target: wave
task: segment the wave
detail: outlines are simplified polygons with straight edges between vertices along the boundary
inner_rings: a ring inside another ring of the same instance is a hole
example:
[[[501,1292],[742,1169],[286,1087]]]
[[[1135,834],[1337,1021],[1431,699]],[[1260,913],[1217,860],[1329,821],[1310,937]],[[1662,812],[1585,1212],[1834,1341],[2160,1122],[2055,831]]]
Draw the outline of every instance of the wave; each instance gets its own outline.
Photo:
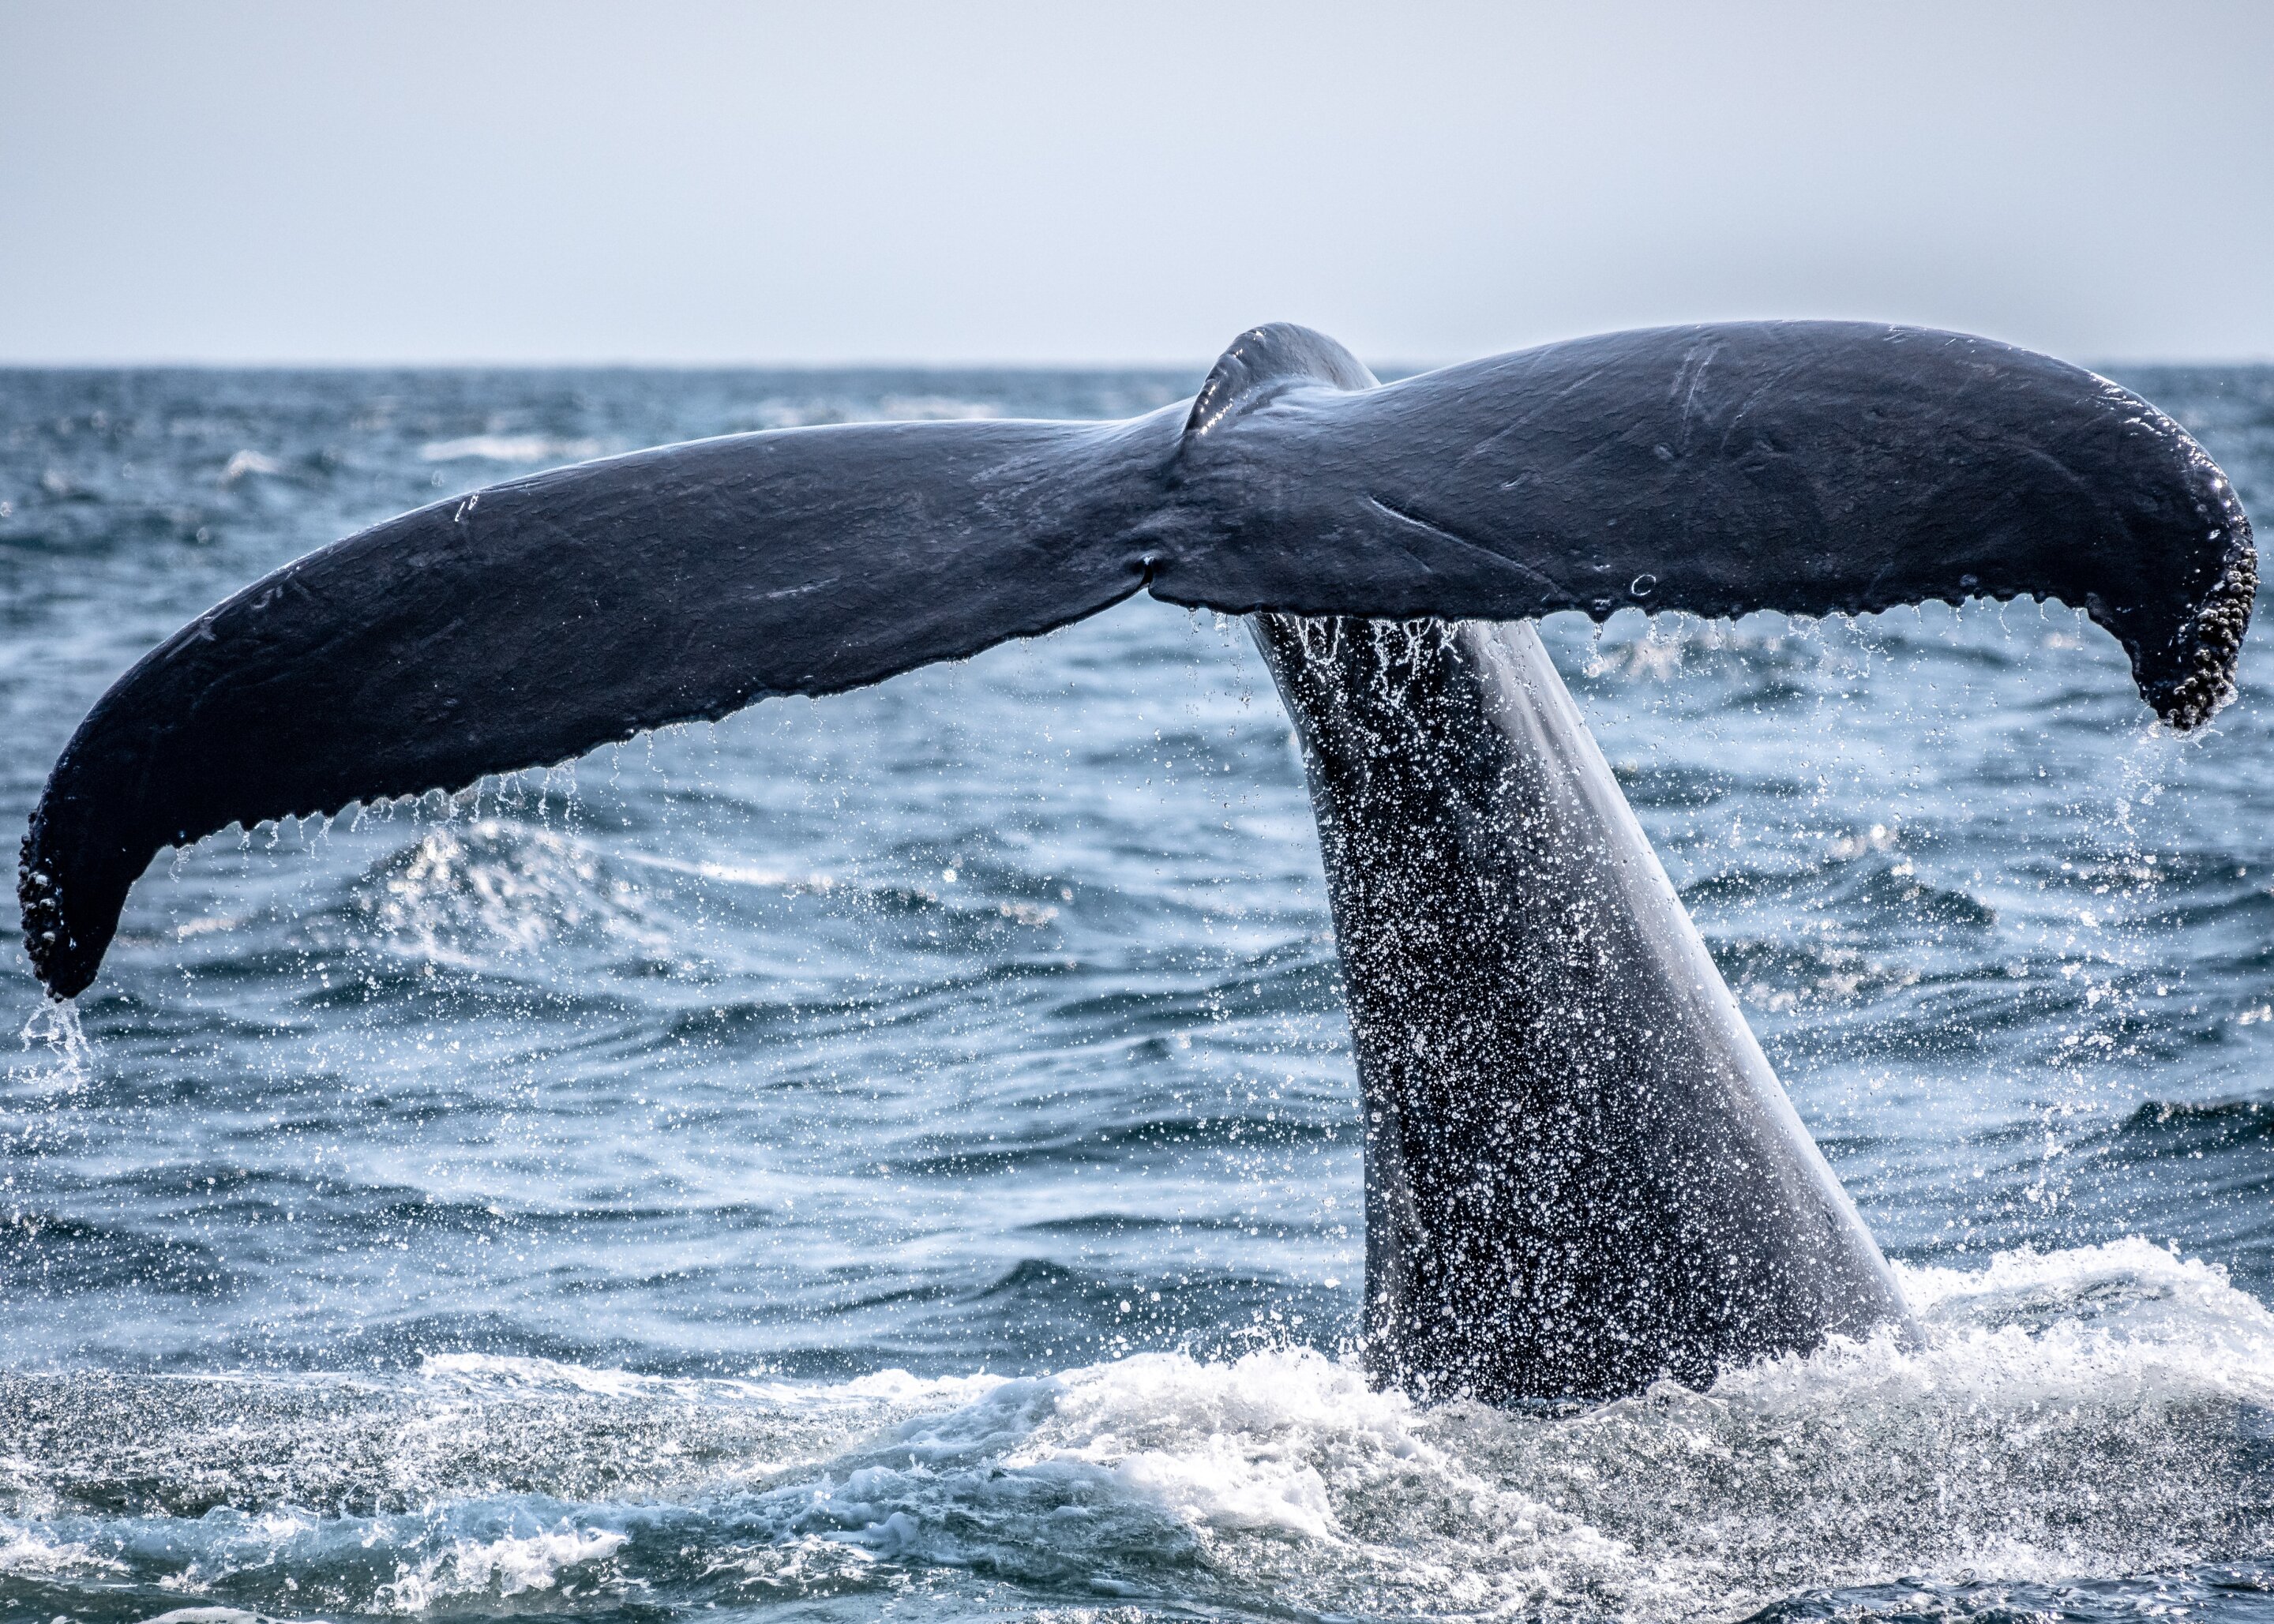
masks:
[[[2145,1154],[2194,1156],[2212,1149],[2223,1150],[2274,1139],[2274,1102],[2249,1097],[2201,1102],[2185,1102],[2149,1100],[2137,1106],[2111,1136]]]
[[[599,440],[585,438],[560,439],[538,434],[483,434],[426,442],[418,448],[419,460],[429,462],[475,460],[512,463],[561,462],[585,460],[599,455],[604,448]]]
[[[737,430],[773,430],[815,425],[876,421],[936,421],[996,418],[1005,415],[1001,403],[937,393],[885,394],[870,399],[833,395],[769,398],[731,413],[730,426]]]
[[[86,1372],[0,1377],[0,1423],[16,1440],[0,1478],[0,1574],[16,1581],[272,1613],[319,1608],[412,1613],[523,1595],[607,1610],[904,1593],[910,1583],[1271,1615],[1733,1617],[1803,1595],[1911,1596],[1922,1586],[2063,1585],[2256,1558],[2274,1529],[2274,1315],[2211,1267],[2135,1240],[2060,1252],[2008,1252],[1977,1269],[1903,1269],[1926,1333],[1916,1347],[1886,1335],[1755,1365],[1698,1393],[1672,1384],[1574,1416],[1526,1416],[1374,1392],[1351,1361],[1284,1344],[1224,1361],[1156,1352],[1032,1378],[882,1372],[838,1383],[660,1376],[492,1355],[438,1356],[400,1375],[151,1377]]]

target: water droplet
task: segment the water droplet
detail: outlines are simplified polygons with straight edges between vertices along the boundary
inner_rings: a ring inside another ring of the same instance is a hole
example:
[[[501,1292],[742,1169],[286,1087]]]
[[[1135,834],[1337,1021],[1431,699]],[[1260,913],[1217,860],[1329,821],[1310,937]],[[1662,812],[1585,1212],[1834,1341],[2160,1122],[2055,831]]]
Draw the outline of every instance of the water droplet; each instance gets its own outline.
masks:
[[[1630,583],[1630,595],[1638,598],[1647,597],[1655,587],[1656,580],[1654,575],[1645,573],[1637,575]]]

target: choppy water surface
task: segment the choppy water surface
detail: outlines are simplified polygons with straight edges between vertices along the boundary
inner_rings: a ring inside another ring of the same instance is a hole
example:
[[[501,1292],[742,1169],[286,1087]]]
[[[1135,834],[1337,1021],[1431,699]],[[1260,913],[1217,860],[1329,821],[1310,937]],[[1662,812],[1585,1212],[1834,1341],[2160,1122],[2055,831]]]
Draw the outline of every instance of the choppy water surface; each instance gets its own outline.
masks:
[[[210,842],[145,879],[72,1047],[15,953],[0,972],[0,1015],[26,1035],[0,1084],[0,1618],[764,1617],[2274,1617],[2274,668],[2252,644],[2242,700],[2200,744],[2151,734],[2112,643],[2062,607],[1971,605],[1846,623],[1551,622],[1560,661],[1802,1110],[1901,1270],[1929,1330],[1552,1419],[1370,1394],[1349,1359],[1363,1245],[1354,1089],[1314,839],[1286,725],[1239,628],[1144,601],[1046,638],[825,702],[785,701],[463,797]],[[296,553],[408,506],[552,462],[726,430],[888,415],[1125,415],[1189,390],[1175,374],[0,373],[0,815],[18,828],[70,726],[128,662],[205,605]],[[2274,512],[2274,372],[2128,375],[2207,440],[2262,520]]]

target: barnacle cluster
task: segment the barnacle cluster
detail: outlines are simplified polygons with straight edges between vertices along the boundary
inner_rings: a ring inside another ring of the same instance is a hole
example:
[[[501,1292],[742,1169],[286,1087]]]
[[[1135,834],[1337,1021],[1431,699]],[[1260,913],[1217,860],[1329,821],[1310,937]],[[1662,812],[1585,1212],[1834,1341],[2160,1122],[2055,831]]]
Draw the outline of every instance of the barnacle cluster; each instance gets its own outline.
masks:
[[[34,855],[34,836],[27,833],[21,843],[18,886],[26,951],[43,985],[55,986],[54,972],[69,944],[59,885]]]
[[[2235,673],[2240,648],[2249,621],[2257,583],[2255,556],[2246,529],[2240,532],[2228,554],[2225,567],[2186,632],[2192,670],[2162,694],[2157,707],[2165,722],[2183,733],[2202,725],[2235,695]]]

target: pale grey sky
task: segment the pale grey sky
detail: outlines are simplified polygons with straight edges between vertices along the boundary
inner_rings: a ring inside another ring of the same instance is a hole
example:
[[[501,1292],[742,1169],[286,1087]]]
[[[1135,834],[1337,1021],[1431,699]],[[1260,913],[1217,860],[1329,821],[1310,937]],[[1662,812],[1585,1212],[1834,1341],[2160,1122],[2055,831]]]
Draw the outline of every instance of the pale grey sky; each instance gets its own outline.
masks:
[[[2274,357],[2274,11],[2272,2],[1449,4],[657,4],[0,0],[0,361],[1206,361],[1242,326],[1280,318],[1318,325],[1376,361],[1449,359],[1611,327],[1776,314],[1882,318],[1977,330],[2082,359]]]

